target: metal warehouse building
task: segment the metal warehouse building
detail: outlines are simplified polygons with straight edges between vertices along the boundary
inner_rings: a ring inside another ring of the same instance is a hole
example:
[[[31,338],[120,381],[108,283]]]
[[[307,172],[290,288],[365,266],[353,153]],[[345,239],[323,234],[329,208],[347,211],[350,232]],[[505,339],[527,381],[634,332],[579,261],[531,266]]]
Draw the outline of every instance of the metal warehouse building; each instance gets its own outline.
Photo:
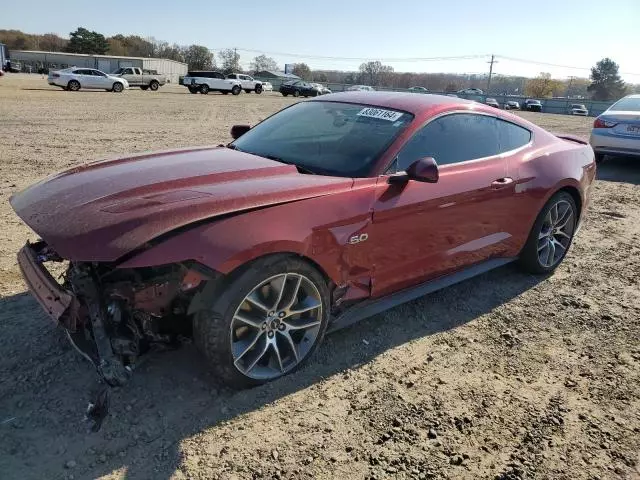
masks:
[[[22,70],[36,72],[42,69],[60,69],[70,67],[76,67],[95,68],[109,74],[122,67],[137,67],[147,70],[152,70],[160,74],[166,75],[168,81],[177,84],[180,76],[186,75],[188,67],[185,63],[167,59],[102,55],[93,55],[58,52],[26,51],[12,50],[11,55],[12,60],[20,62],[23,66]]]

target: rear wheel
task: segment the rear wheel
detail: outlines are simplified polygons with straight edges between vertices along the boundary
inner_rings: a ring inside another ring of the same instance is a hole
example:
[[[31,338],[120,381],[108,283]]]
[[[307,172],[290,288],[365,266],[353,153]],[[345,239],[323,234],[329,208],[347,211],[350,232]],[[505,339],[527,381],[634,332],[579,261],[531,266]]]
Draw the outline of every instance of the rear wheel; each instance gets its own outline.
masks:
[[[562,262],[572,242],[579,214],[574,199],[569,193],[562,191],[552,196],[539,214],[523,249],[520,254],[519,264],[527,271],[533,273],[550,273]]]
[[[327,327],[329,312],[329,292],[323,277],[316,269],[298,258],[277,255],[257,260],[237,274],[233,274],[229,284],[223,291],[218,293],[212,307],[199,312],[194,319],[194,341],[221,379],[230,386],[240,388],[256,385],[278,378],[293,371],[306,361],[321,342]]]
[[[201,94],[205,94],[205,95],[209,93],[210,89],[208,85],[206,84],[204,84],[200,86],[200,90],[199,90]]]
[[[288,96],[288,93],[282,93],[283,96],[286,97]]]
[[[255,87],[255,93],[257,94],[261,94],[263,90],[263,88],[261,84],[257,84]]]
[[[234,95],[238,95],[240,94],[242,90],[240,86],[237,85],[232,88],[231,93]]]
[[[80,83],[76,80],[72,80],[68,82],[67,86],[67,90],[72,91],[78,91],[81,87]]]
[[[199,91],[198,87],[193,86],[189,86],[188,89],[191,94],[197,94]]]
[[[123,84],[120,82],[114,82],[112,89],[113,92],[118,93],[122,92],[124,88]]]
[[[300,92],[298,90],[294,90],[293,95],[294,97],[298,97],[300,96]]]
[[[150,90],[155,91],[157,91],[159,87],[159,82],[155,80],[152,80],[149,85]]]

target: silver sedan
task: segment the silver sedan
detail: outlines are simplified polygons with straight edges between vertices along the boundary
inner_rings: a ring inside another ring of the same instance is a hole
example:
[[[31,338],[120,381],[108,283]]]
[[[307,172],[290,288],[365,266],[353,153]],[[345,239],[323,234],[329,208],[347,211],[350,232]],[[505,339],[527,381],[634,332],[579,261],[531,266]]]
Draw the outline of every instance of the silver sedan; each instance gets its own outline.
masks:
[[[126,79],[109,75],[97,69],[71,67],[66,69],[50,72],[48,76],[48,83],[70,91],[77,91],[82,88],[89,89],[101,89],[118,93],[130,87]]]
[[[596,161],[602,161],[605,155],[635,156],[640,158],[640,93],[624,97],[596,118],[590,137],[590,143],[596,155]]]

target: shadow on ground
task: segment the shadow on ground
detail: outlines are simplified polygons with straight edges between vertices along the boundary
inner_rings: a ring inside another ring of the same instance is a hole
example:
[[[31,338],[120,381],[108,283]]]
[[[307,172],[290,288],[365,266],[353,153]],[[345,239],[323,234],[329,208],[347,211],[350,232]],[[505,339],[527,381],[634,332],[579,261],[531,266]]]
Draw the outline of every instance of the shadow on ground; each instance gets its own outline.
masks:
[[[640,185],[640,161],[638,158],[626,157],[615,157],[607,156],[605,161],[598,165],[597,172],[597,179],[602,180],[628,183],[638,185]]]
[[[520,274],[514,266],[507,266],[409,303],[330,335],[308,365],[292,375],[266,385],[245,391],[234,391],[218,386],[194,348],[189,344],[176,351],[153,354],[134,374],[129,384],[113,391],[110,416],[99,433],[88,433],[82,419],[91,387],[95,385],[95,375],[87,362],[68,345],[62,333],[49,322],[29,294],[23,293],[0,300],[0,456],[0,470],[4,479],[66,478],[65,463],[72,461],[74,478],[94,478],[118,470],[127,478],[169,478],[180,463],[180,440],[254,410],[297,391],[304,390],[322,380],[348,368],[358,368],[390,349],[416,339],[453,329],[474,320],[533,287],[544,278]]]

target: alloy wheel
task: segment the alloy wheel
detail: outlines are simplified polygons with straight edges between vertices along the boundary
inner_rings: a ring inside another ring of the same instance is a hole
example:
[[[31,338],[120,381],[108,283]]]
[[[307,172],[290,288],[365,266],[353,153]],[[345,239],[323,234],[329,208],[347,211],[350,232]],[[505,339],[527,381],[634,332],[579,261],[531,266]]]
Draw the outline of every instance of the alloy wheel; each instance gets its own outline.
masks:
[[[551,207],[545,217],[538,235],[538,259],[541,265],[546,268],[552,267],[561,261],[571,242],[575,226],[574,211],[572,206],[567,200],[560,200]]]
[[[245,297],[236,310],[231,323],[230,335],[231,349],[234,365],[240,372],[248,377],[259,380],[269,380],[279,377],[295,368],[310,352],[318,339],[322,323],[322,303],[320,293],[312,281],[304,275],[296,273],[285,273],[268,278],[257,286]]]

